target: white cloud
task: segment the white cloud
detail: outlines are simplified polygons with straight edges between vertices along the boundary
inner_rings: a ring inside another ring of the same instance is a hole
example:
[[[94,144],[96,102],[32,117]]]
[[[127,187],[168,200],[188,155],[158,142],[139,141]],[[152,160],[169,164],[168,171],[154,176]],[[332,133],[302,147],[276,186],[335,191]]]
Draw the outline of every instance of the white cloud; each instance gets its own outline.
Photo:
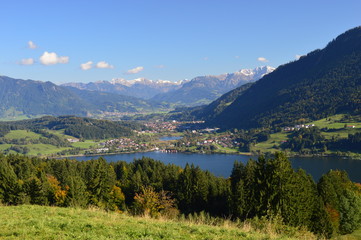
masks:
[[[29,58],[27,59],[22,59],[19,64],[24,65],[31,65],[35,63],[33,62],[35,62],[33,58]]]
[[[115,66],[111,65],[108,63],[104,61],[101,61],[97,63],[95,67],[98,68],[100,68],[105,69],[103,68],[113,69],[114,67]]]
[[[158,65],[154,67],[157,68],[161,69],[165,68],[165,65]]]
[[[48,53],[50,52],[44,52],[42,56],[40,58],[40,62],[45,65],[52,65],[60,63],[60,64],[64,64],[69,62],[69,57],[65,56],[59,56],[54,52]]]
[[[33,41],[29,41],[28,44],[28,48],[32,49],[36,49],[37,47],[37,46]]]
[[[259,57],[257,60],[261,62],[268,62],[268,60],[267,59],[263,57]]]
[[[88,61],[88,62],[81,64],[80,66],[82,70],[88,70],[92,68],[93,61],[92,63],[92,61]]]
[[[137,67],[132,69],[131,69],[126,72],[126,74],[135,74],[140,72],[144,70],[144,67],[140,66]]]

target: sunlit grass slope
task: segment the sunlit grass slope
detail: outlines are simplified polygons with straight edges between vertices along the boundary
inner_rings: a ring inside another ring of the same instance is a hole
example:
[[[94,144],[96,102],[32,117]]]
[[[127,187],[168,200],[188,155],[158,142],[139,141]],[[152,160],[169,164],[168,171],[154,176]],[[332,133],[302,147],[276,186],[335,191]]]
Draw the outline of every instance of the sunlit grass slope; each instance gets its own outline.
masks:
[[[245,227],[239,228],[230,224],[226,224],[223,226],[213,226],[190,223],[185,221],[181,222],[151,219],[149,218],[133,217],[113,212],[109,213],[97,210],[85,210],[70,208],[65,208],[47,207],[23,205],[14,207],[0,206],[0,239],[141,239],[145,240],[172,239],[219,239],[230,240],[235,239],[239,240],[248,239],[309,239],[310,236],[292,238],[274,233],[262,233],[253,231]]]

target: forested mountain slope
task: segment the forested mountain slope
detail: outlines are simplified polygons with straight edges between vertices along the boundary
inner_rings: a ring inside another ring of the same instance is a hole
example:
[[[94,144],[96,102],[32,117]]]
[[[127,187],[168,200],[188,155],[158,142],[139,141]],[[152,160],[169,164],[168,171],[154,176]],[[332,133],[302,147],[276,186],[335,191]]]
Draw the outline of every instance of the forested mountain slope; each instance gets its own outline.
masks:
[[[361,27],[357,27],[346,32],[332,41],[323,50],[316,50],[302,57],[297,61],[292,62],[279,67],[273,72],[265,76],[236,98],[236,100],[226,108],[218,115],[205,117],[208,124],[225,128],[250,128],[264,126],[270,126],[285,125],[302,121],[306,121],[318,119],[339,113],[359,114],[361,111]]]
[[[44,82],[28,80],[15,79],[8,77],[0,76],[0,116],[14,116],[22,114],[27,115],[54,114],[60,115],[65,114],[71,114],[86,115],[86,110],[91,107],[75,94],[64,88],[56,85],[50,82]]]
[[[132,112],[155,111],[167,106],[149,101],[129,96],[124,96],[116,94],[94,91],[81,90],[74,88],[62,86],[58,86],[53,83],[30,80],[15,79],[4,76],[0,76],[0,118],[15,117],[23,115],[30,117],[41,115],[69,115],[86,116],[89,114],[96,114],[104,112]]]

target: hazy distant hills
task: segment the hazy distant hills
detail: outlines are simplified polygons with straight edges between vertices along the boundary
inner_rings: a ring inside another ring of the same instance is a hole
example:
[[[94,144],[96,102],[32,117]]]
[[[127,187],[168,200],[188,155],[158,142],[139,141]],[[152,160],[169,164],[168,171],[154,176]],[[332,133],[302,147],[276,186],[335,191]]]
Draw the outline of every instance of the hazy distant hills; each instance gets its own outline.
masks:
[[[285,125],[303,121],[315,120],[339,113],[360,114],[361,110],[361,27],[357,27],[344,33],[331,42],[323,50],[316,50],[302,57],[298,60],[281,66],[255,83],[246,90],[238,93],[234,101],[220,111],[215,109],[218,105],[214,104],[213,109],[209,104],[207,112],[217,112],[217,114],[204,114],[199,117],[207,120],[208,124],[225,128],[250,128],[264,126]]]
[[[28,115],[55,114],[59,115],[66,114],[86,115],[87,110],[90,106],[75,94],[65,88],[56,85],[50,82],[44,82],[28,80],[15,79],[8,77],[0,76],[0,116],[5,117],[9,116]]]
[[[30,116],[43,115],[65,115],[70,114],[72,115],[83,116],[105,112],[131,112],[156,111],[163,108],[165,105],[158,104],[153,102],[132,97],[115,94],[93,91],[81,90],[74,88],[58,86],[50,82],[43,82],[39,81],[15,79],[8,77],[0,76],[0,117],[4,118],[9,117],[14,117],[24,115]]]
[[[122,79],[114,79],[111,81],[102,81],[84,84],[82,83],[70,83],[59,86],[50,82],[16,79],[4,76],[0,76],[0,117],[5,118],[23,116],[33,117],[39,115],[65,115],[90,116],[96,114],[125,112],[130,113],[163,111],[169,109],[169,103],[188,106],[194,106],[208,103],[215,99],[223,93],[245,83],[254,81],[275,69],[268,67],[261,67],[253,70],[242,70],[235,73],[216,76],[207,76],[194,78],[190,81],[171,82],[169,81],[153,81],[145,79],[137,79],[129,81]],[[138,98],[133,96],[140,96],[143,98]]]
[[[140,78],[132,80],[118,79],[114,79],[110,81],[101,81],[86,83],[66,83],[61,86],[68,86],[77,88],[83,90],[106,92],[118,94],[127,96],[131,96],[145,99],[149,99],[160,93],[172,91],[179,89],[185,81],[174,82],[161,80],[155,81],[143,78]]]
[[[187,80],[177,82],[163,81],[162,80],[154,81],[142,78],[133,80],[115,79],[108,81],[100,81],[88,83],[67,83],[61,86],[69,86],[84,90],[107,92],[130,96],[134,96],[145,99],[150,99],[156,102],[170,103],[179,105],[192,106],[207,104],[221,96],[223,94],[233,89],[246,83],[253,82],[274,70],[274,68],[267,66],[251,69],[244,69],[234,73],[211,76],[203,76],[197,77],[189,81]]]

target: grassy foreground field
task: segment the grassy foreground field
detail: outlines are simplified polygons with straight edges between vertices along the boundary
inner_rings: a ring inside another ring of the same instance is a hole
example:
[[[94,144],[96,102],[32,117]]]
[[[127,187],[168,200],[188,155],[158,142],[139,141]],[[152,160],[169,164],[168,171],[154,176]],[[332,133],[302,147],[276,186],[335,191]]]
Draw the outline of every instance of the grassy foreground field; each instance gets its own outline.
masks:
[[[219,239],[230,240],[235,239],[239,240],[248,239],[281,239],[285,240],[292,239],[315,239],[312,235],[308,234],[292,238],[269,231],[263,233],[255,231],[250,227],[245,226],[241,228],[237,227],[229,223],[222,226],[212,226],[192,223],[184,221],[180,222],[137,217],[131,217],[126,215],[113,212],[109,213],[97,210],[85,210],[70,208],[62,208],[24,205],[22,206],[0,206],[0,239],[141,239],[145,240],[166,239]]]
[[[336,236],[338,237],[333,238],[333,240],[360,240],[361,238],[361,229],[360,229],[358,230],[357,230],[351,234],[340,236]]]

